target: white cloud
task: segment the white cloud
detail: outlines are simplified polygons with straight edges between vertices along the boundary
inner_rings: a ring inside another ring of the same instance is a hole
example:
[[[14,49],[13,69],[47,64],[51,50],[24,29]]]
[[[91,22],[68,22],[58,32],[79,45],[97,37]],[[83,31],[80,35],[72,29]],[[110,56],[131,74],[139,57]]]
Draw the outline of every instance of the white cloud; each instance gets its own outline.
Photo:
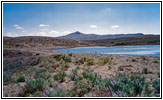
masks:
[[[73,32],[70,31],[64,31],[63,34],[69,34]]]
[[[18,34],[10,32],[7,32],[5,36],[14,37],[18,36]]]
[[[38,35],[41,36],[46,36],[47,35],[46,32],[39,32]]]
[[[97,28],[97,26],[95,25],[91,25],[88,27],[93,28]]]
[[[57,31],[52,30],[48,33],[51,35],[54,35],[60,33]]]
[[[49,29],[41,29],[41,31],[49,31]]]
[[[111,26],[112,29],[119,28],[121,26],[117,25],[115,25]]]
[[[22,30],[22,32],[27,32],[24,30]]]
[[[20,30],[25,29],[23,27],[17,26],[16,29]]]
[[[13,25],[16,29],[21,30],[25,29],[19,25],[15,24]]]
[[[17,27],[20,25],[15,24],[12,26]]]
[[[7,32],[6,35],[7,36],[12,36],[12,33],[11,32]]]
[[[49,27],[51,25],[40,24],[39,27]]]

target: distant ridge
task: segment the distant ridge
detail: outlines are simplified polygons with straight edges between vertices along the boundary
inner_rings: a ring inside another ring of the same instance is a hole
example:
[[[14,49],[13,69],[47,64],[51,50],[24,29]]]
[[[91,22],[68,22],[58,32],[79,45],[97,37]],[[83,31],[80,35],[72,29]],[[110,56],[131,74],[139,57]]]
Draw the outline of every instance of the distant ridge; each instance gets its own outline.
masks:
[[[121,34],[109,35],[111,34],[107,35],[103,35],[91,34],[85,34],[81,32],[77,31],[72,33],[71,33],[67,35],[58,37],[56,38],[69,39],[84,40],[91,40],[106,39],[117,38],[126,37],[141,36],[145,34],[142,33],[138,33],[130,34],[132,33],[128,34]]]

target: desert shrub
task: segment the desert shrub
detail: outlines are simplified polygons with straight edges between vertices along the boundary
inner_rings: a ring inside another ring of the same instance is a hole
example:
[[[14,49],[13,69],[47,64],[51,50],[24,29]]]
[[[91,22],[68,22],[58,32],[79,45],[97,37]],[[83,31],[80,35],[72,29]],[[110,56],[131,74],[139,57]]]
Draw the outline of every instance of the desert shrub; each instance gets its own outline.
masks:
[[[54,55],[54,58],[58,61],[60,61],[63,57],[63,55],[61,54],[58,54]]]
[[[143,68],[142,73],[144,74],[148,74],[148,69],[147,68]]]
[[[57,73],[55,76],[54,74],[54,79],[61,82],[65,81],[66,73],[64,72],[61,72]]]
[[[76,91],[77,96],[79,96],[80,97],[89,92],[90,89],[89,84],[80,80],[76,81],[75,80],[74,91]]]
[[[43,96],[43,92],[41,91],[38,91],[34,92],[32,96],[35,97],[42,97]]]
[[[71,57],[72,57],[72,53],[67,54]]]
[[[84,57],[80,58],[77,62],[77,63],[82,64],[86,63],[86,65],[91,66],[89,65],[94,65],[95,64],[94,59],[87,57]]]
[[[149,84],[147,83],[146,82],[144,87],[145,95],[143,96],[152,97],[152,93],[151,95],[152,92],[149,87]]]
[[[3,48],[11,48],[13,46],[7,45],[3,45]]]
[[[95,83],[95,82],[97,79],[98,78],[97,73],[93,74],[94,73],[89,73],[83,72],[84,79],[85,78],[89,80],[93,83]]]
[[[152,61],[152,63],[161,63],[159,61],[155,60],[156,61]]]
[[[34,77],[37,78],[41,78],[46,79],[47,77],[46,70],[45,69],[41,69],[37,71],[36,72]]]
[[[33,93],[36,91],[42,91],[44,88],[44,83],[46,83],[42,80],[40,79],[38,80],[27,80],[26,83],[26,92]]]
[[[53,87],[54,89],[57,85],[53,82],[50,80],[48,80],[48,86],[52,88]]]
[[[110,66],[108,66],[108,70],[111,70],[112,67]]]
[[[8,83],[11,82],[11,76],[7,74],[3,73],[3,81],[4,83]]]
[[[56,90],[54,91],[47,90],[43,93],[43,97],[65,97],[66,95],[66,94],[63,88],[56,88]]]
[[[119,66],[118,69],[118,71],[123,71],[125,69],[121,66]]]
[[[17,82],[25,82],[25,77],[22,75],[20,75],[17,80]]]
[[[88,58],[87,61],[86,65],[90,66],[95,64],[94,59],[90,58]]]
[[[160,72],[157,73],[157,74],[160,79]]]
[[[126,59],[127,62],[130,60]]]
[[[112,58],[110,57],[104,57],[106,58],[102,58],[96,63],[99,65],[111,64],[112,62]]]
[[[83,71],[87,73],[89,73],[93,72],[93,68],[92,70],[91,67],[85,67],[87,68],[83,68]]]
[[[56,54],[58,55],[54,55],[54,58],[58,61],[62,60],[66,62],[71,62],[71,57],[69,56],[64,55],[60,54]]]
[[[74,81],[78,75],[77,74],[77,70],[81,69],[79,68],[81,67],[77,67],[74,69],[72,69],[71,80],[73,80]]]
[[[142,60],[146,60],[146,57],[142,56],[141,57]]]
[[[65,62],[71,62],[71,57],[69,56],[65,56],[64,54],[63,59]]]
[[[87,58],[85,57],[83,57],[79,59],[78,62],[78,63],[83,64],[87,61]]]
[[[118,74],[117,76],[111,79],[110,80],[109,78],[110,82],[108,82],[108,89],[109,93],[107,93],[111,96],[117,96],[126,97],[137,96],[141,94],[144,88],[145,81],[144,77],[143,77],[136,75],[131,75],[131,76],[124,74]]]
[[[69,67],[70,66],[66,63],[62,62],[59,66],[60,70],[63,71],[67,71],[67,70]]]
[[[28,69],[27,71],[28,75],[31,75],[29,76],[33,75],[34,71],[34,69]]]
[[[34,61],[32,61],[31,65],[34,66],[39,64],[45,60],[43,57],[39,57],[36,61],[34,58]]]
[[[156,79],[152,82],[152,84],[155,89],[155,94],[158,98],[160,95],[160,78]]]
[[[136,60],[134,59],[130,60],[133,62],[136,62]]]

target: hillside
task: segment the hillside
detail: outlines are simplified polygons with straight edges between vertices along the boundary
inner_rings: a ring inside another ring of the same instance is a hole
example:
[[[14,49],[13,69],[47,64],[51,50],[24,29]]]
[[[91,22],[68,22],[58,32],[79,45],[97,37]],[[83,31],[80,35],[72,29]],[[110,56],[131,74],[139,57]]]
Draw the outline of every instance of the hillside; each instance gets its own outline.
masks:
[[[62,39],[51,37],[32,36],[16,37],[3,37],[3,47],[6,48],[30,48],[34,47],[38,48],[66,48],[75,47],[92,46],[112,46],[129,45],[159,45],[160,43],[160,36],[158,35],[144,35],[140,36],[127,37],[115,38],[104,39],[92,40],[80,40],[66,39]]]
[[[52,37],[35,36],[25,36],[23,37],[3,37],[3,46],[6,48],[16,47],[19,48],[24,48],[39,47],[51,47],[62,46],[69,47],[84,46],[89,45],[88,43],[75,40],[67,39],[60,39]]]
[[[91,40],[84,40],[84,41],[95,45],[96,46],[116,46],[131,45],[160,45],[160,35],[142,35],[144,36],[139,36],[127,37],[115,38],[111,39],[107,39]]]
[[[76,32],[68,34],[68,35],[58,37],[58,38],[67,39],[83,40],[91,40],[106,39],[118,38],[125,37],[140,36],[145,35],[142,33],[138,33],[132,34],[134,33],[130,34],[120,34],[110,35],[112,34],[104,35],[90,34],[85,34],[78,31],[76,31]]]

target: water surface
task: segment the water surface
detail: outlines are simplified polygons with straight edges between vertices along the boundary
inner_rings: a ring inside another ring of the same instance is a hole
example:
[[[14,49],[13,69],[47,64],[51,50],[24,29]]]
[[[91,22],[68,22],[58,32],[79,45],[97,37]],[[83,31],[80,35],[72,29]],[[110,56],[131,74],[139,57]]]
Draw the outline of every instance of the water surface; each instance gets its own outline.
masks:
[[[96,53],[94,52],[105,54],[125,54],[132,55],[147,56],[160,56],[160,45],[142,45],[140,46],[122,46],[106,47],[83,47],[77,48],[61,49],[54,49],[53,51],[57,52],[66,53],[71,53],[69,52],[76,53]]]

